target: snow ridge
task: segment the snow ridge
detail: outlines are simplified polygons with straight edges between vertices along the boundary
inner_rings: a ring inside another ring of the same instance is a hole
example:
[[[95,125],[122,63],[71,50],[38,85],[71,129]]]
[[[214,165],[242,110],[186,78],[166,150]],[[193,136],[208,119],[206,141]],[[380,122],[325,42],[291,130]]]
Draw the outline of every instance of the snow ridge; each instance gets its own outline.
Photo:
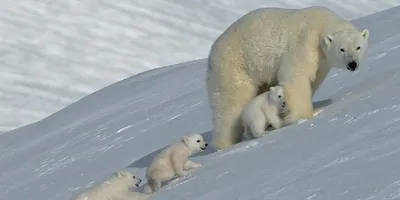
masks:
[[[93,92],[119,80],[141,72],[163,66],[206,57],[212,43],[219,34],[231,23],[242,15],[251,10],[262,6],[303,7],[311,5],[326,5],[348,19],[352,19],[395,6],[400,5],[400,0],[385,0],[381,1],[369,0],[352,1],[342,0],[302,0],[298,1],[278,0],[274,1],[256,0],[226,0],[216,1],[212,0],[194,1],[161,0],[143,1],[120,0],[116,1],[72,0],[24,0],[20,1],[4,1],[0,14],[0,61],[2,68],[0,91],[0,133],[35,122]]]

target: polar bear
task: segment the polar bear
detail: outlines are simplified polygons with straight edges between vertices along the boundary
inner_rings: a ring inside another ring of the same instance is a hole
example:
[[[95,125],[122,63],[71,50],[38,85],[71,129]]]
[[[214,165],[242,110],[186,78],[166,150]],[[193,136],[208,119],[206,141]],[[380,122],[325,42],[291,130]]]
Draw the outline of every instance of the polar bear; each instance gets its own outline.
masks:
[[[142,200],[148,198],[149,196],[145,194],[140,195],[129,191],[131,189],[136,189],[142,181],[141,179],[135,176],[131,172],[119,170],[112,177],[101,184],[92,188],[92,189],[86,192],[80,194],[72,198],[72,200],[107,200],[111,199],[116,200],[124,200],[128,199],[133,200]]]
[[[149,193],[156,192],[161,186],[162,182],[168,181],[172,179],[176,176],[181,177],[185,176],[189,173],[183,170],[188,170],[200,167],[202,165],[192,161],[187,158],[193,154],[202,151],[206,150],[208,143],[204,141],[203,137],[199,134],[196,133],[188,136],[184,136],[182,140],[166,148],[159,153],[154,158],[152,162],[147,169],[146,176],[148,182],[145,188],[145,193]]]
[[[247,103],[258,94],[265,92],[258,89],[278,85],[283,85],[287,106],[287,114],[284,118],[284,124],[293,124],[302,119],[311,119],[313,115],[312,97],[323,81],[332,67],[354,71],[359,68],[364,52],[368,46],[369,31],[365,29],[361,31],[348,21],[342,18],[329,9],[323,7],[313,6],[308,8],[296,9],[272,8],[262,8],[251,11],[236,21],[221,34],[212,45],[208,59],[208,65],[206,79],[207,91],[212,113],[213,124],[214,128],[213,132],[212,145],[217,150],[228,148],[239,142],[243,132],[240,120],[240,114]]]
[[[270,124],[274,129],[282,128],[283,123],[281,118],[281,114],[285,112],[286,102],[284,99],[284,95],[283,86],[276,86],[270,87],[269,91],[263,93],[258,95],[249,102],[245,107],[241,116],[241,120],[244,130],[244,134],[245,138],[258,138],[263,136],[266,129]]]

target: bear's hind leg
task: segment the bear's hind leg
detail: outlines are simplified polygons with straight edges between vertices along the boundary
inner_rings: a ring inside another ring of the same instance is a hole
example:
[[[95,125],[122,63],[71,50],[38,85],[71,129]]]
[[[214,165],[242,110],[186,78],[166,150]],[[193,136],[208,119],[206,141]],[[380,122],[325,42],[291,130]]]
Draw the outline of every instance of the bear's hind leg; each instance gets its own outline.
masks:
[[[281,119],[277,114],[273,113],[267,113],[266,117],[268,122],[269,122],[274,129],[278,129],[282,127],[282,123],[283,124]]]
[[[162,185],[160,180],[151,180],[154,181],[149,184],[150,183],[148,183],[145,188],[145,193],[151,194],[150,193],[156,192],[160,189]]]
[[[240,117],[245,106],[256,94],[256,89],[249,81],[245,81],[247,75],[243,74],[238,75],[237,72],[232,72],[228,70],[223,72],[224,76],[218,76],[218,80],[214,75],[211,76],[207,83],[208,94],[213,112],[213,123],[212,146],[218,150],[229,148],[240,141],[243,134],[243,129]]]
[[[144,188],[144,192],[148,194],[155,192],[160,188],[161,188],[161,180],[160,180],[156,178],[151,177],[147,177],[147,183],[145,187]]]
[[[266,119],[264,115],[258,115],[251,124],[250,127],[253,137],[258,138],[263,136],[265,131],[266,121]]]
[[[213,147],[217,149],[222,149],[229,148],[240,141],[243,134],[243,128],[241,124],[240,117],[242,113],[243,109],[248,102],[255,96],[256,92],[255,88],[249,83],[244,83],[243,81],[237,80],[231,77],[231,81],[219,85],[220,89],[218,96],[214,98],[213,102],[214,114],[213,121],[214,119],[214,130],[213,134],[212,143]]]

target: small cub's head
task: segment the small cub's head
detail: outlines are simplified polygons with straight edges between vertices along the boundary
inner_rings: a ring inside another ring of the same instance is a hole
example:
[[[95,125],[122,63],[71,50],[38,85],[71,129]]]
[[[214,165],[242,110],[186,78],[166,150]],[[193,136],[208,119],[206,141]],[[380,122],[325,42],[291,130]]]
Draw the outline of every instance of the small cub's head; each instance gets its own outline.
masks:
[[[268,99],[272,104],[279,105],[279,108],[284,109],[286,106],[286,102],[284,98],[284,91],[283,86],[277,85],[279,86],[270,87],[270,89],[268,93]]]
[[[340,31],[336,33],[329,35],[325,35],[323,44],[322,48],[329,63],[334,67],[341,69],[346,69],[350,71],[355,71],[359,66],[364,53],[368,46],[369,31],[366,29],[360,32],[358,31]]]
[[[207,142],[204,141],[203,137],[199,134],[196,133],[189,136],[184,136],[183,141],[189,148],[190,149],[191,149],[193,153],[202,151],[206,150],[207,146],[208,146]]]
[[[115,176],[117,180],[122,181],[124,181],[129,189],[134,189],[138,187],[142,181],[142,180],[134,175],[133,174],[133,173],[126,171],[117,171],[114,176]]]

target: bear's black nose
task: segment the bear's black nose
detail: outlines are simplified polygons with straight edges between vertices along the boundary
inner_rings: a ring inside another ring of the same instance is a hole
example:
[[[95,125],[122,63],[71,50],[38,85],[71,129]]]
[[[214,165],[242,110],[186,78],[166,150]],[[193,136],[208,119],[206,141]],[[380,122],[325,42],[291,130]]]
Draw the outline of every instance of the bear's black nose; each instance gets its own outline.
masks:
[[[286,102],[283,102],[283,105],[286,105]]]
[[[351,61],[350,63],[349,61],[347,68],[351,71],[355,71],[356,70],[358,66],[357,62],[353,61]]]
[[[205,143],[206,148],[208,145],[208,143]]]

